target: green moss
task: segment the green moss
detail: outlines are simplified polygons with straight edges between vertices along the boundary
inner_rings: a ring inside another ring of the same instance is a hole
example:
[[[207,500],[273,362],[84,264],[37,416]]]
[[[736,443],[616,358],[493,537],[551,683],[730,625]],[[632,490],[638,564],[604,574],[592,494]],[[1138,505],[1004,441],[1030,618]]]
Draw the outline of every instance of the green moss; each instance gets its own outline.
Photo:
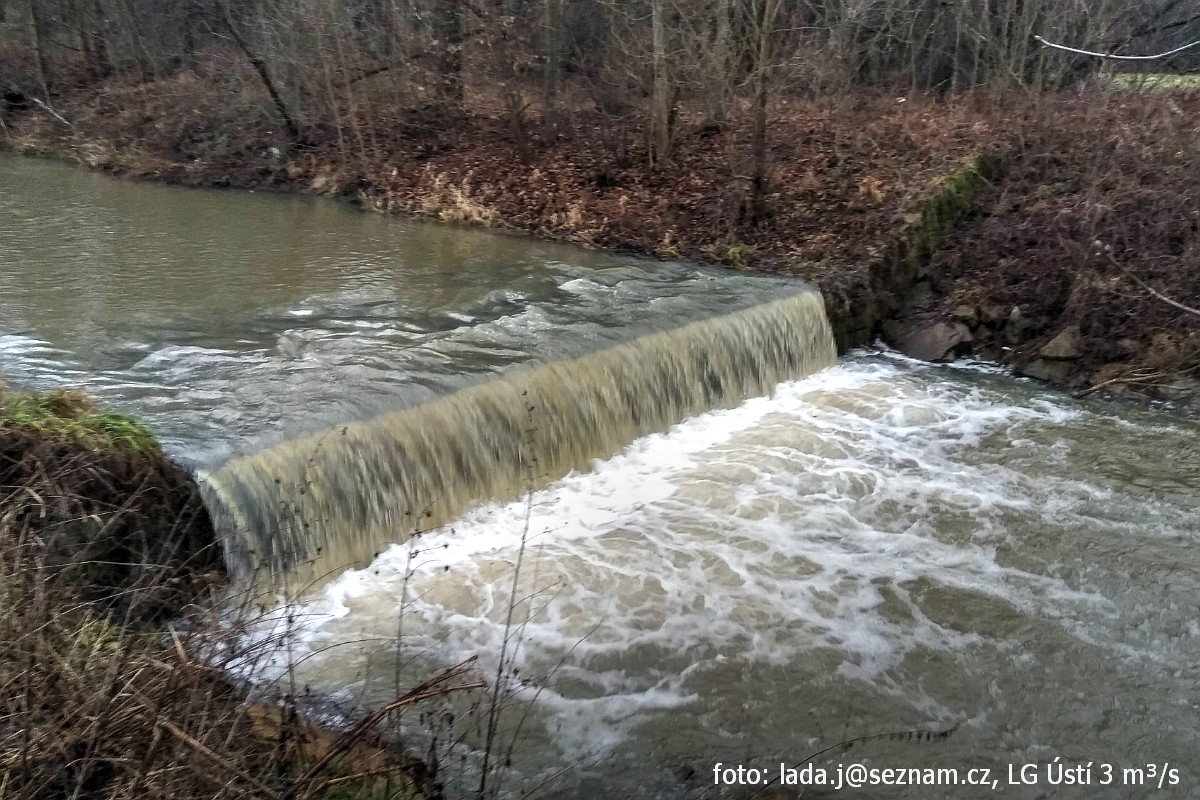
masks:
[[[928,275],[933,254],[941,242],[973,207],[997,169],[993,158],[985,154],[978,154],[969,159],[960,167],[932,184],[918,212],[908,215],[898,234],[899,247],[877,257],[870,265],[870,292],[854,291],[841,302],[834,301],[829,305],[830,319],[840,353],[867,344],[885,322],[903,311],[902,301],[913,285]]]
[[[965,166],[938,181],[931,196],[915,219],[908,223],[902,231],[906,257],[914,274],[920,274],[925,270],[930,258],[940,242],[964,215],[969,212],[978,196],[986,186],[992,169],[991,159],[982,153],[970,158]]]
[[[0,394],[0,424],[24,427],[80,443],[92,449],[121,449],[138,453],[159,452],[160,446],[156,438],[143,424],[132,418],[114,411],[97,409],[90,399],[77,390],[57,390],[43,394]]]

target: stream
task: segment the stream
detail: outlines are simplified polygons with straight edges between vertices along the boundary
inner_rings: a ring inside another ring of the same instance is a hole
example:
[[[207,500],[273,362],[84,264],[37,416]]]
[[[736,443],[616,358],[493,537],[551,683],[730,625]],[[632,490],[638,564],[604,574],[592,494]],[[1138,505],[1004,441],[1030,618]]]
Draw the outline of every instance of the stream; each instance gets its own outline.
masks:
[[[233,668],[265,688],[295,678],[336,715],[380,705],[432,672],[471,657],[490,683],[501,675],[503,706],[490,733],[483,722],[491,697],[477,694],[434,703],[403,732],[419,753],[433,748],[451,797],[477,790],[482,752],[491,749],[492,787],[505,797],[690,799],[750,796],[754,787],[721,781],[718,766],[761,769],[770,779],[838,741],[876,736],[811,761],[835,775],[839,765],[956,770],[959,785],[822,787],[804,797],[1200,798],[1200,423],[1165,411],[1071,398],[979,363],[929,366],[884,351],[862,350],[738,404],[698,414],[513,500],[484,502],[448,524],[384,548],[366,568],[346,571],[252,626],[256,649]],[[9,383],[41,389],[76,385],[145,421],[181,463],[207,469],[287,439],[433,400],[536,364],[563,361],[770,301],[793,289],[781,280],[608,255],[486,232],[384,218],[313,199],[139,185],[42,161],[0,156],[0,372]],[[1054,759],[1092,766],[1083,786],[1052,781]],[[969,770],[985,770],[999,785],[964,786]],[[908,732],[949,732],[925,742]]]

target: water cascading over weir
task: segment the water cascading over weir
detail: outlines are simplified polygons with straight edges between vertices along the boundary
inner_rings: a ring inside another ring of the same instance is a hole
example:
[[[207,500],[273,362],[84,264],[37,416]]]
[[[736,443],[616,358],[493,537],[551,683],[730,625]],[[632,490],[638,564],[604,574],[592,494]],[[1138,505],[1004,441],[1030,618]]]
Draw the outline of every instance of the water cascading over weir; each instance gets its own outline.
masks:
[[[483,502],[509,500],[616,452],[641,436],[665,430],[692,415],[737,404],[750,397],[766,394],[778,383],[807,375],[834,364],[837,351],[819,292],[802,290],[766,303],[648,335],[574,359],[528,366],[424,404],[341,425],[237,457],[199,475],[206,505],[225,544],[227,562],[234,580],[278,585],[284,578],[291,587],[310,587],[344,569],[364,566],[383,548],[444,524]]]

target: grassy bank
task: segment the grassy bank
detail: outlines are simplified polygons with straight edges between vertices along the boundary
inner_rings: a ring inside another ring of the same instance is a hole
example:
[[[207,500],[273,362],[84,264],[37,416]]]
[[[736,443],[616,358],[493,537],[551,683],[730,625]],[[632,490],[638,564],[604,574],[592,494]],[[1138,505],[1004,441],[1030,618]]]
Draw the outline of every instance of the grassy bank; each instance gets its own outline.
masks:
[[[7,544],[15,546],[39,567],[42,583],[72,585],[75,592],[121,624],[154,623],[178,614],[221,569],[221,554],[194,485],[162,452],[152,434],[135,419],[97,407],[78,391],[58,391],[40,395],[0,392],[0,492]]]
[[[648,133],[637,116],[618,118],[584,102],[562,111],[553,141],[511,129],[511,116],[482,95],[458,108],[388,108],[351,148],[343,131],[313,125],[300,145],[287,139],[248,76],[222,76],[202,61],[188,70],[150,82],[110,79],[58,97],[55,109],[68,125],[35,107],[7,115],[5,143],[15,151],[53,155],[125,175],[188,185],[275,189],[339,196],[374,210],[512,230],[583,245],[804,277],[822,288],[843,348],[882,336],[900,348],[935,359],[971,353],[1003,361],[1030,375],[1079,388],[1130,389],[1177,398],[1186,396],[1200,356],[1200,287],[1195,280],[1197,192],[1199,92],[1155,94],[1121,91],[935,97],[865,93],[777,101],[771,110],[768,188],[760,205],[752,201],[744,160],[752,133],[743,110],[719,126],[681,104],[669,162],[650,164]]]
[[[60,392],[39,396],[6,394],[0,387],[0,798],[225,798],[375,800],[439,796],[440,790],[426,766],[375,736],[374,723],[340,731],[324,731],[297,713],[296,698],[280,703],[248,702],[245,690],[228,677],[222,659],[253,656],[237,646],[236,631],[218,626],[210,605],[221,582],[220,553],[194,487],[162,453],[147,430],[133,419],[95,408],[78,392]],[[393,710],[442,692],[462,674],[448,673],[399,697]],[[227,657],[212,657],[214,643],[230,637]],[[196,655],[207,646],[209,658]]]

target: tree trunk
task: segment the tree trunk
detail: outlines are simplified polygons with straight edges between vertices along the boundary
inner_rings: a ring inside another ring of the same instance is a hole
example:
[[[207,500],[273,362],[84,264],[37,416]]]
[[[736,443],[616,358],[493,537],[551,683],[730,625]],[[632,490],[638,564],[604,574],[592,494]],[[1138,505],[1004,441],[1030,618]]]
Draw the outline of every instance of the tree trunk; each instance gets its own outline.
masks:
[[[263,59],[252,51],[239,32],[230,12],[227,0],[220,0],[218,4],[225,24],[238,48],[242,51],[260,79],[284,124],[287,132],[292,142],[298,142],[302,139],[300,129],[275,85]]]
[[[712,123],[723,123],[726,119],[729,95],[731,20],[730,0],[715,0],[715,31],[711,62],[708,115]]]
[[[185,0],[185,7],[183,25],[183,52],[181,56],[181,63],[190,68],[195,65],[197,50],[196,31],[199,26],[198,0]]]
[[[155,68],[143,38],[136,9],[130,0],[124,0],[121,4],[121,10],[126,22],[127,29],[132,41],[140,77],[143,82],[148,82],[157,76]]]
[[[109,51],[108,42],[105,36],[105,14],[100,0],[93,0],[92,7],[93,52],[95,59],[95,74],[99,77],[108,77],[112,72],[112,63]]]
[[[508,109],[508,115],[511,134],[517,147],[522,163],[529,165],[534,161],[534,153],[525,129],[524,120],[524,103],[519,90],[513,87],[506,94],[506,102]]]
[[[780,0],[758,0],[758,12],[756,22],[756,43],[754,65],[754,83],[752,134],[752,170],[751,203],[753,215],[758,218],[765,214],[765,196],[768,188],[767,167],[767,139],[769,94],[773,55],[771,46]]]
[[[439,79],[442,98],[458,107],[462,106],[464,99],[464,85],[462,72],[464,39],[462,5],[461,0],[439,0],[439,4],[444,7],[434,13],[435,30],[440,54]]]
[[[665,0],[652,0],[652,39],[653,55],[652,59],[653,75],[651,121],[651,162],[653,166],[658,167],[666,163],[670,154],[671,133],[670,128],[670,109],[672,98],[666,53]]]
[[[558,134],[556,105],[560,68],[561,38],[561,0],[543,0],[543,70],[542,75],[543,135],[547,142],[556,141]]]
[[[30,45],[33,52],[38,87],[46,103],[50,103],[50,72],[43,45],[42,28],[42,23],[37,0],[28,0],[29,31]]]

